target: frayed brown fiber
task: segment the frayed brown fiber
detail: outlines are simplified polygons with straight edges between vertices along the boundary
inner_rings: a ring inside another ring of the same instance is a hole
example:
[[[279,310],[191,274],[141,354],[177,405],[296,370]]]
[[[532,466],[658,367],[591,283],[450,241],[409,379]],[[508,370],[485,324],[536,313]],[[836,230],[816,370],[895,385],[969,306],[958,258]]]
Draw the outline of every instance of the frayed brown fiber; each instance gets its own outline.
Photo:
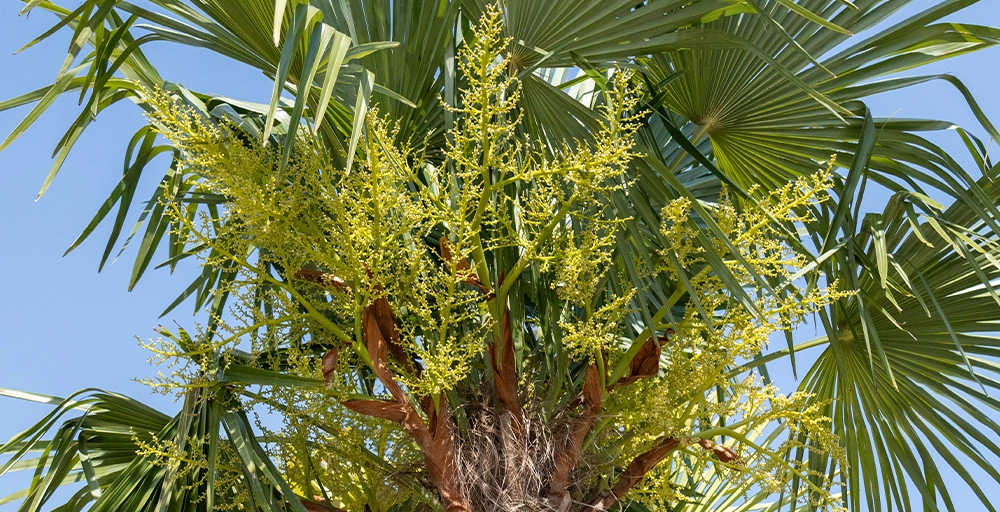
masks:
[[[468,405],[465,412],[471,426],[458,441],[457,454],[458,473],[468,501],[475,512],[554,511],[545,496],[553,466],[556,443],[551,430],[538,411],[527,407],[523,410],[521,431],[516,434],[510,414],[487,403]]]

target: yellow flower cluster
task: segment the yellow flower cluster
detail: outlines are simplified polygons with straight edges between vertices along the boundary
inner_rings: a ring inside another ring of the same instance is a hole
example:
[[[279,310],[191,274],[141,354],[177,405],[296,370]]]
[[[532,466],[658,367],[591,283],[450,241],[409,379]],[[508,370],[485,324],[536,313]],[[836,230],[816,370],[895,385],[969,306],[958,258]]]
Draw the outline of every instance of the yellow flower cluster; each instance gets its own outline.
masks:
[[[633,389],[634,395],[619,397],[627,430],[646,432],[635,440],[638,452],[661,435],[681,439],[728,438],[730,447],[741,456],[739,464],[723,464],[711,458],[711,451],[685,447],[680,457],[655,469],[654,476],[633,492],[635,497],[659,508],[690,500],[691,487],[718,493],[719,499],[750,492],[755,486],[761,492],[785,496],[834,511],[840,507],[839,497],[830,492],[831,476],[785,460],[794,449],[829,454],[841,469],[845,466],[845,455],[825,416],[827,404],[810,403],[806,394],[796,393],[786,397],[751,375],[738,382],[731,380],[740,364],[764,350],[772,336],[800,324],[805,316],[851,293],[831,282],[827,288],[812,287],[803,293],[792,284],[811,276],[802,270],[806,260],[787,246],[780,230],[812,220],[809,208],[824,200],[832,183],[829,169],[792,183],[754,203],[747,201],[739,209],[724,191],[717,205],[703,205],[726,238],[707,237],[712,250],[724,259],[742,289],[734,290],[706,263],[705,231],[694,224],[693,204],[687,199],[678,199],[662,208],[663,236],[672,244],[663,250],[664,272],[679,283],[686,279],[692,291],[684,316],[672,323],[676,332],[663,344],[661,362],[663,378]],[[787,431],[788,440],[778,443],[764,437],[776,427]],[[778,284],[776,291],[761,290],[758,277]],[[791,482],[797,477],[802,483],[797,495],[791,497]],[[752,307],[735,297],[741,291],[752,301]]]
[[[616,298],[583,319],[560,322],[560,326],[563,330],[563,344],[571,359],[590,361],[600,356],[604,351],[618,345],[622,330],[621,326],[622,320],[629,310],[628,306],[634,294],[630,294]]]
[[[179,441],[172,439],[162,439],[154,432],[141,437],[133,430],[132,441],[137,447],[136,454],[147,460],[151,465],[164,468],[172,472],[176,481],[181,481],[188,477],[194,477],[189,483],[181,488],[185,491],[197,490],[205,485],[210,466],[202,444],[203,440],[193,435]],[[239,458],[230,444],[220,443],[219,462],[215,466],[215,487],[216,491],[215,508],[222,511],[242,510],[249,497],[245,495],[233,495],[239,489],[246,489],[237,483],[245,476],[239,468],[226,463]],[[195,503],[203,501],[207,496],[195,494]]]

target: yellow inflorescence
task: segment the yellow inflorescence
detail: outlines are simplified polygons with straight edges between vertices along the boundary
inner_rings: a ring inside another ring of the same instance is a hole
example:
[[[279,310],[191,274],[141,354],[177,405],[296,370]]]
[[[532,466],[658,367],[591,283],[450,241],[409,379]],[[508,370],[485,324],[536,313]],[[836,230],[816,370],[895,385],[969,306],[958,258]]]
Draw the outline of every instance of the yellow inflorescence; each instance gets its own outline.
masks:
[[[590,140],[556,145],[518,139],[520,86],[509,72],[499,10],[489,9],[460,52],[460,73],[468,82],[458,105],[450,106],[458,121],[449,132],[444,161],[431,165],[398,144],[392,122],[369,110],[357,160],[350,173],[334,164],[322,141],[301,129],[287,166],[281,166],[280,149],[241,138],[237,127],[210,121],[164,92],[149,92],[150,119],[181,153],[184,177],[197,193],[225,197],[225,209],[197,217],[197,205],[168,204],[176,235],[192,247],[207,248],[204,264],[232,269],[233,281],[221,287],[236,303],[228,318],[215,318],[217,338],[200,337],[189,346],[148,344],[158,361],[195,360],[158,384],[165,386],[207,385],[237,346],[249,354],[240,363],[272,368],[261,359],[280,352],[281,372],[329,381],[324,388],[268,387],[250,394],[247,404],[271,408],[283,418],[282,428],[262,427],[285,474],[303,496],[319,496],[334,488],[333,505],[353,510],[374,502],[389,506],[407,501],[413,492],[399,476],[420,467],[423,458],[398,425],[358,415],[340,406],[341,400],[383,398],[388,392],[372,377],[362,321],[365,309],[386,298],[398,320],[399,345],[423,368],[419,374],[403,361],[392,361],[390,370],[413,398],[440,397],[467,384],[469,374],[483,375],[480,355],[498,332],[502,315],[504,282],[490,272],[486,254],[510,247],[517,260],[503,270],[510,281],[529,268],[545,275],[561,308],[554,314],[568,358],[610,366],[623,356],[624,321],[633,307],[633,295],[607,292],[618,233],[627,220],[608,210],[608,196],[627,187],[635,137],[643,113],[637,111],[641,92],[629,71],[615,73],[606,92],[600,128]],[[688,301],[682,316],[671,323],[676,331],[661,340],[660,375],[610,393],[592,438],[629,459],[663,436],[685,440],[674,460],[660,464],[634,493],[636,498],[664,508],[685,499],[682,486],[711,486],[718,478],[775,492],[786,489],[792,473],[821,482],[807,487],[804,499],[835,508],[828,477],[784,461],[787,454],[800,448],[831,454],[843,467],[843,455],[824,415],[824,405],[809,405],[804,394],[782,395],[753,377],[736,382],[733,370],[765,348],[771,337],[800,323],[805,316],[850,293],[829,282],[826,287],[796,287],[805,258],[788,247],[784,230],[811,221],[810,208],[824,201],[833,182],[829,168],[753,201],[734,202],[725,191],[717,204],[697,205],[680,198],[662,208],[660,268],[646,270],[665,274]],[[141,443],[141,453],[163,464],[201,463],[169,441]],[[742,459],[725,467],[695,444],[700,437],[726,438]],[[762,434],[778,421],[792,434],[785,443],[766,443]],[[706,261],[706,242],[728,267],[733,280],[725,280]],[[722,230],[715,237],[693,222],[700,211]],[[336,351],[338,365],[325,369],[321,357]],[[778,283],[779,292],[761,291],[760,279]],[[220,361],[199,356],[222,352]]]
[[[635,396],[621,398],[625,402],[646,402],[642,405],[626,406],[628,426],[634,431],[644,431],[647,443],[662,435],[683,439],[726,436],[742,459],[730,470],[721,469],[718,461],[712,462],[709,452],[694,448],[683,448],[681,457],[690,462],[657,466],[655,475],[634,491],[635,497],[660,508],[693,499],[679,491],[695,484],[706,493],[725,485],[749,494],[752,489],[788,496],[795,476],[803,481],[794,499],[823,508],[839,509],[841,500],[831,492],[831,475],[814,471],[805,466],[785,461],[794,450],[807,449],[812,453],[829,455],[841,472],[845,466],[845,455],[830,427],[825,404],[810,403],[806,394],[782,395],[752,376],[734,383],[729,371],[765,348],[772,336],[800,324],[806,316],[850,293],[831,283],[826,288],[814,287],[803,294],[793,281],[806,263],[803,257],[789,249],[781,236],[779,223],[793,225],[813,221],[808,208],[825,200],[832,183],[830,169],[806,177],[737,210],[724,191],[718,205],[706,205],[729,242],[710,237],[711,248],[723,257],[756,308],[748,308],[716,273],[708,273],[699,228],[691,224],[692,204],[688,199],[677,199],[662,209],[663,235],[672,244],[664,250],[664,271],[676,279],[687,278],[694,292],[684,316],[674,324],[677,331],[663,347],[662,378],[635,390]],[[753,274],[784,284],[785,295],[761,291]],[[765,441],[763,435],[777,425],[788,430],[787,440],[778,444]]]

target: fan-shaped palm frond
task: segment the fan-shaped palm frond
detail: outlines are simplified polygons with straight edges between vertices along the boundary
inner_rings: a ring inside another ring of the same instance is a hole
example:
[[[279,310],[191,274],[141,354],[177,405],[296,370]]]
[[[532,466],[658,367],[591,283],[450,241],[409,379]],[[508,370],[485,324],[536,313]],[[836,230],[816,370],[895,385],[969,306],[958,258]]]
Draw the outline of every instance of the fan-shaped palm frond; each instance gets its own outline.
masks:
[[[95,389],[84,389],[64,399],[0,388],[0,396],[53,405],[53,410],[34,425],[11,438],[0,449],[6,459],[0,467],[0,476],[16,470],[35,473],[28,488],[0,498],[0,504],[21,500],[23,511],[37,511],[52,501],[62,502],[55,510],[96,510],[201,511],[243,509],[275,512],[286,511],[333,510],[328,489],[293,490],[273,461],[238,398],[240,394],[254,395],[245,389],[252,385],[310,387],[322,387],[323,381],[278,373],[288,368],[279,362],[273,369],[250,368],[237,361],[223,362],[219,373],[184,392],[181,410],[172,417],[129,397]],[[436,506],[436,500],[421,489],[418,483],[394,470],[388,462],[380,461],[395,482],[382,484],[413,488],[412,510]],[[78,486],[67,500],[54,492],[63,486]],[[317,506],[314,497],[327,504]],[[182,330],[180,336],[191,341]],[[353,447],[364,452],[366,447]]]
[[[965,467],[970,461],[993,479],[1000,480],[995,468],[1000,447],[993,436],[1000,432],[1000,425],[983,408],[994,409],[999,405],[987,390],[997,388],[996,373],[998,305],[996,285],[1000,272],[996,259],[998,237],[979,218],[974,207],[959,201],[941,213],[916,216],[905,192],[895,195],[883,213],[867,215],[858,233],[848,243],[848,251],[834,259],[835,275],[853,273],[857,296],[834,307],[824,318],[829,334],[829,344],[805,377],[801,388],[816,395],[816,400],[831,400],[830,411],[836,430],[849,448],[852,476],[845,491],[854,509],[881,509],[886,506],[909,509],[911,489],[930,510],[937,507],[938,500],[951,511],[955,485],[946,485],[938,466],[943,463],[958,474],[990,511],[994,509],[993,500]],[[990,199],[1000,202],[1000,196],[990,178],[978,182]]]
[[[10,456],[0,470],[0,475],[9,471],[30,470],[36,473],[28,488],[0,499],[0,503],[23,499],[21,510],[30,511],[42,510],[60,487],[78,484],[78,489],[55,510],[149,510],[214,510],[221,506],[243,505],[251,509],[307,511],[262,450],[245,414],[232,411],[230,406],[205,395],[198,389],[193,389],[185,395],[181,411],[172,418],[131,398],[98,390],[84,390],[65,399],[1,390],[5,396],[49,403],[55,408],[39,422],[0,447],[0,453]],[[59,423],[61,418],[74,411],[83,413]],[[35,458],[24,458],[31,453],[39,453]]]

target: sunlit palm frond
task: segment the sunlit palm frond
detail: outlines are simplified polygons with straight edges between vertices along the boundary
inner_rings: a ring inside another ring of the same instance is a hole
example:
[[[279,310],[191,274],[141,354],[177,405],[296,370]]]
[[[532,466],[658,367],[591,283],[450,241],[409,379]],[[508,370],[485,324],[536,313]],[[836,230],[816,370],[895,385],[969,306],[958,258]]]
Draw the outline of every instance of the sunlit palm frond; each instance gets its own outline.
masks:
[[[1000,272],[995,256],[1000,240],[970,205],[958,202],[944,211],[917,215],[905,194],[897,194],[882,214],[869,214],[843,257],[835,258],[836,276],[855,273],[856,296],[837,305],[824,318],[830,334],[829,344],[805,377],[801,388],[816,395],[816,400],[832,400],[830,410],[836,432],[848,447],[851,477],[845,490],[853,509],[893,507],[908,511],[915,500],[934,510],[939,502],[951,511],[957,487],[942,478],[941,463],[956,473],[990,511],[995,508],[982,483],[966,468],[970,462],[995,481],[1000,481],[996,468],[1000,425],[986,410],[1000,406],[988,391],[997,389],[997,357],[1000,340],[995,333],[1000,317],[996,287]],[[993,201],[1000,201],[995,185],[987,178],[978,183]]]

